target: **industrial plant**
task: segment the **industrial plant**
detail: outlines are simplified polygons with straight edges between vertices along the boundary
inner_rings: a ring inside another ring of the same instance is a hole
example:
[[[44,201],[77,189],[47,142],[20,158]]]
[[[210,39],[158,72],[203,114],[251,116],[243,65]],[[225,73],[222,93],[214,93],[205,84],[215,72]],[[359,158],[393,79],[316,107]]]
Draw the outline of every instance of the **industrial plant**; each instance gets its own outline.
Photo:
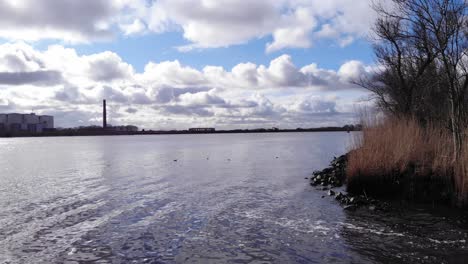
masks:
[[[103,113],[102,111],[103,116],[103,120],[102,129],[104,129],[106,131],[125,132],[136,132],[138,131],[138,127],[137,126],[129,125],[113,126],[107,123],[107,109],[106,100],[103,100]]]
[[[50,130],[54,129],[54,117],[47,115],[37,115],[34,113],[27,114],[13,113],[6,114],[0,114],[0,131],[7,132],[22,132],[39,133]]]
[[[17,113],[0,113],[0,136],[24,136],[40,134],[45,136],[49,135],[83,135],[94,134],[99,135],[106,134],[111,134],[134,133],[139,131],[138,127],[130,125],[113,126],[107,123],[107,117],[106,100],[103,100],[103,120],[102,127],[98,126],[85,126],[76,128],[60,129],[54,129],[54,117],[49,115],[37,115],[34,113],[25,114]]]
[[[196,132],[205,133],[210,132],[214,132],[217,130],[214,128],[189,128],[189,130],[187,131],[192,132]]]

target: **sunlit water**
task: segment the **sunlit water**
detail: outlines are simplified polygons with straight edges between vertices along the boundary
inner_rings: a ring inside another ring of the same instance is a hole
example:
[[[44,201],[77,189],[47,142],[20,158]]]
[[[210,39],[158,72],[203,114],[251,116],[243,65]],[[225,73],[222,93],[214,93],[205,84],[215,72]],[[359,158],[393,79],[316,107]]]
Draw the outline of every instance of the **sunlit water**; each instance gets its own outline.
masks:
[[[363,211],[351,212],[345,211],[331,198],[310,186],[305,178],[314,170],[324,167],[333,156],[344,153],[351,136],[346,133],[275,133],[269,134],[188,135],[32,138],[0,139],[0,263],[211,263],[374,263],[455,262],[466,263],[468,259],[466,217],[452,211],[444,212],[421,209],[408,210],[403,213],[381,214]]]

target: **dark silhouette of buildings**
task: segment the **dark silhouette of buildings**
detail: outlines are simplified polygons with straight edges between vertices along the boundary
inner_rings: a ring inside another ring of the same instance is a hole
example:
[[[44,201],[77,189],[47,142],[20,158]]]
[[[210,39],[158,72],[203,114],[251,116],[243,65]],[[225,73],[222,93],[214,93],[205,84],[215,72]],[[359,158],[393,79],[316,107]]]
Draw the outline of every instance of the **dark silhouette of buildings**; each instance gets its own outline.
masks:
[[[215,132],[215,128],[189,128],[189,132]]]
[[[44,131],[50,130],[54,128],[54,117],[47,115],[37,115],[34,113],[27,114],[11,113],[6,114],[0,114],[0,131],[7,132],[21,132],[40,133]]]

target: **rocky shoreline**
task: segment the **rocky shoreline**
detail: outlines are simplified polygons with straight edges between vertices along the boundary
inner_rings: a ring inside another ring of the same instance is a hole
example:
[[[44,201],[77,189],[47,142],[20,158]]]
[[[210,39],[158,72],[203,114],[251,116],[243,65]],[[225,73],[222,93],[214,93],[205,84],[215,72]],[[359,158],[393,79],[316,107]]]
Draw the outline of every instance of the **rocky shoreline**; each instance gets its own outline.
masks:
[[[343,207],[346,210],[367,209],[373,211],[388,211],[392,208],[389,203],[370,197],[365,193],[359,195],[355,195],[342,191],[343,187],[346,183],[346,167],[348,159],[348,154],[346,154],[335,158],[330,162],[330,166],[320,171],[314,171],[310,179],[310,184],[320,190],[326,192],[328,196],[334,197]],[[325,198],[324,194],[321,198]]]

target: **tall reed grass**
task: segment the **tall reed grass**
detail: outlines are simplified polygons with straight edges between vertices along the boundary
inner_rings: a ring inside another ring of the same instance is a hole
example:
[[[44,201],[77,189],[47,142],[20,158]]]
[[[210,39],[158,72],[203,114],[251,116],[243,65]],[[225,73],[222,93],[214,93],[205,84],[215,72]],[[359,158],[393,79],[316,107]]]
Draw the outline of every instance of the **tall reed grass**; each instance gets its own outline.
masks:
[[[455,160],[451,135],[448,129],[432,124],[422,127],[415,119],[390,119],[385,119],[366,120],[362,133],[356,137],[348,159],[347,171],[348,191],[355,193],[365,193],[377,196],[392,196],[401,195],[413,200],[449,201],[466,204],[468,193],[468,136],[465,136],[465,143],[461,158]]]

